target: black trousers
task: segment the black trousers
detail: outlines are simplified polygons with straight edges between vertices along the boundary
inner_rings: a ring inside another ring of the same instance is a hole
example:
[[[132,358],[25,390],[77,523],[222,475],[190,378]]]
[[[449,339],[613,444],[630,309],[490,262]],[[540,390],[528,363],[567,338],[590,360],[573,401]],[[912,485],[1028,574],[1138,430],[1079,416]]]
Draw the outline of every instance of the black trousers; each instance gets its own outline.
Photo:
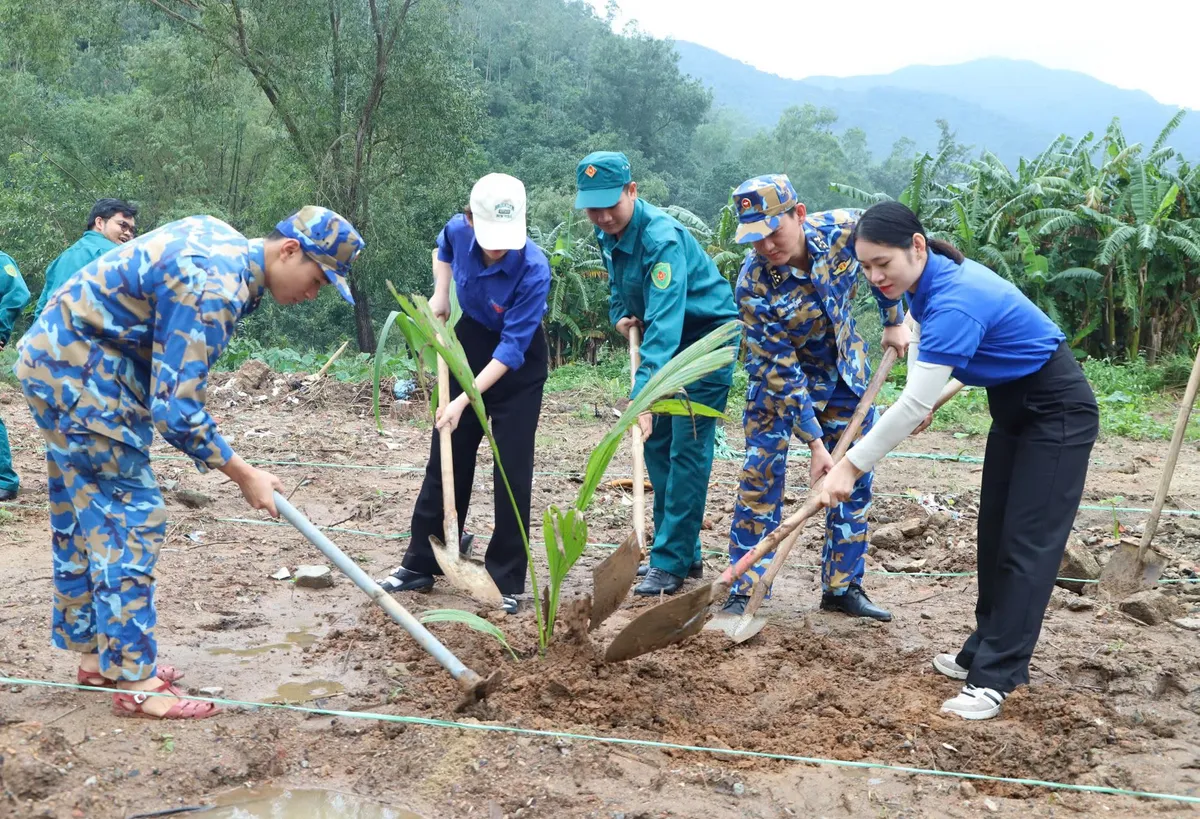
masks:
[[[987,389],[993,423],[986,444],[978,522],[978,596],[975,628],[955,660],[970,671],[966,683],[1007,693],[1029,681],[1029,665],[1083,491],[1091,450],[1098,434],[1099,418],[1095,396],[1065,342],[1039,371],[1018,380]]]
[[[483,397],[504,466],[527,533],[529,528],[535,440],[548,364],[547,343],[540,327],[531,342],[522,366],[505,374]],[[439,434],[435,427],[424,480],[412,515],[410,544],[401,564],[407,569],[427,574],[441,574],[429,543],[430,535],[444,541],[443,508]],[[524,590],[527,571],[527,557],[514,511],[498,469],[494,468],[495,527],[485,554],[485,565],[503,595],[521,594]],[[460,532],[465,524],[473,486],[477,452],[485,433],[472,409],[466,409],[451,440],[454,475],[454,489]],[[490,361],[501,336],[463,314],[455,328],[474,373],[478,374]],[[451,399],[463,392],[455,379],[451,378]]]

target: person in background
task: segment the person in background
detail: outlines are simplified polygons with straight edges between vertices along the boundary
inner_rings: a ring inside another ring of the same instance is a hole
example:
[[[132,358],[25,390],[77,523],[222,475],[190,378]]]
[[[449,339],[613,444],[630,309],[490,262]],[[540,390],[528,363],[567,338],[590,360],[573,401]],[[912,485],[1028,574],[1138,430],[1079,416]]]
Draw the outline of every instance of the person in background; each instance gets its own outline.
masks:
[[[1091,451],[1098,434],[1099,418],[1095,397],[1058,326],[1010,282],[965,256],[950,244],[929,238],[915,214],[901,203],[885,202],[868,208],[855,229],[855,250],[871,283],[893,299],[906,293],[917,328],[910,348],[907,380],[900,398],[826,476],[822,500],[829,506],[845,501],[859,477],[913,431],[928,424],[932,409],[952,376],[964,384],[986,387],[992,420],[985,451],[977,525],[978,589],[976,627],[957,654],[937,654],[932,664],[940,674],[966,682],[958,695],[944,702],[941,710],[973,721],[997,716],[1008,694],[1029,680],[1029,666],[1084,487]]]
[[[107,198],[96,201],[89,215],[86,228],[82,236],[47,267],[43,287],[35,308],[34,317],[40,316],[50,298],[70,276],[110,250],[135,238],[138,207],[118,199]]]
[[[7,347],[16,320],[22,310],[28,303],[31,295],[14,259],[0,250],[0,352]],[[19,477],[13,466],[8,434],[2,418],[0,418],[0,501],[9,501],[15,499],[19,492],[20,484]]]
[[[520,525],[529,531],[536,433],[548,369],[548,346],[540,323],[546,310],[551,278],[549,263],[541,249],[527,237],[525,189],[521,180],[495,172],[479,179],[471,191],[468,210],[451,218],[439,234],[432,261],[435,288],[429,306],[439,319],[451,317],[450,287],[453,280],[462,314],[455,327],[481,393],[520,515]],[[425,477],[412,515],[410,543],[400,566],[379,583],[390,592],[430,589],[441,572],[428,539],[433,535],[444,541],[440,440],[434,429]],[[498,469],[493,475],[495,527],[485,554],[485,565],[504,599],[504,610],[516,614],[524,590],[528,561],[517,517]],[[449,406],[438,409],[436,425],[452,429],[452,458],[459,529],[464,531],[483,428],[457,380],[451,379]]]

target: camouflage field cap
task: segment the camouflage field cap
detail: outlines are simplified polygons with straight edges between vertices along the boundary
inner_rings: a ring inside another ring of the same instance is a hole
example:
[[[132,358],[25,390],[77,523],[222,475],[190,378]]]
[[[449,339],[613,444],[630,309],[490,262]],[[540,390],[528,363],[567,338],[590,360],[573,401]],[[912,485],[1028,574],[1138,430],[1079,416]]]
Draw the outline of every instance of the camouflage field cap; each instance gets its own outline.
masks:
[[[755,177],[741,184],[732,194],[739,222],[735,238],[736,243],[745,244],[764,239],[779,227],[781,215],[798,205],[798,197],[788,177],[782,173]]]
[[[355,304],[346,281],[351,265],[365,245],[360,235],[350,222],[334,211],[319,206],[307,206],[276,225],[276,229],[285,236],[296,239],[304,252],[321,266],[329,280],[348,303]]]

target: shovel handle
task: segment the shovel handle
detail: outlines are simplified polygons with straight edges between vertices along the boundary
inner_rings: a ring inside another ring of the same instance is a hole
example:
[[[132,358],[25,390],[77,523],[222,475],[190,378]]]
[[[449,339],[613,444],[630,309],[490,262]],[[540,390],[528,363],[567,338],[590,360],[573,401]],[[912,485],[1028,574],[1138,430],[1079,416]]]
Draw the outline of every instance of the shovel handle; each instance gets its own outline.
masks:
[[[273,495],[278,512],[315,546],[344,574],[385,611],[392,620],[398,624],[416,640],[420,646],[451,674],[465,692],[478,687],[483,680],[478,674],[466,666],[394,598],[372,579],[351,559],[334,544],[301,513],[277,491]]]
[[[645,526],[644,471],[644,443],[640,426],[636,421],[631,430],[631,443],[633,466],[632,488],[633,500],[633,525],[640,549],[646,549]],[[629,329],[630,361],[630,376],[631,390],[636,379],[636,373],[640,366],[640,331],[638,325],[634,324]]]
[[[444,541],[451,549],[458,549],[460,544],[454,483],[454,475],[452,455],[452,431],[447,427],[443,427],[438,430],[439,435],[440,465],[443,501],[443,511]],[[448,364],[442,356],[438,354],[438,406],[443,409],[449,406],[450,378]],[[440,334],[438,338],[439,344],[443,341]]]
[[[1187,426],[1200,384],[1200,350],[1198,350],[1180,409],[1169,448],[1168,455],[1156,494],[1151,513],[1139,545],[1138,558],[1139,564],[1144,564],[1146,552],[1155,534],[1160,516],[1165,503]]]

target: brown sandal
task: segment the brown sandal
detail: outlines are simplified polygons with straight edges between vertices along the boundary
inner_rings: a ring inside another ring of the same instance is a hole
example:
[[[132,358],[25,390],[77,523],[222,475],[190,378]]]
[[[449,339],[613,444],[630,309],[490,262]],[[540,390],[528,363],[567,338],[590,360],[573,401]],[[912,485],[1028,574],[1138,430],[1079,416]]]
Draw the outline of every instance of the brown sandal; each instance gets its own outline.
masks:
[[[98,672],[88,672],[81,668],[77,668],[77,684],[101,688],[115,688],[116,682],[104,677]],[[156,678],[172,684],[183,678],[184,673],[170,665],[158,664],[156,670]]]
[[[182,691],[174,687],[171,683],[160,679],[157,688],[144,691],[119,690],[114,693],[112,708],[114,715],[125,717],[153,719],[174,719],[189,720],[204,719],[218,714],[220,710],[215,703],[187,699]],[[149,700],[152,693],[166,693],[178,697],[179,701],[160,717],[143,710],[144,703]]]

